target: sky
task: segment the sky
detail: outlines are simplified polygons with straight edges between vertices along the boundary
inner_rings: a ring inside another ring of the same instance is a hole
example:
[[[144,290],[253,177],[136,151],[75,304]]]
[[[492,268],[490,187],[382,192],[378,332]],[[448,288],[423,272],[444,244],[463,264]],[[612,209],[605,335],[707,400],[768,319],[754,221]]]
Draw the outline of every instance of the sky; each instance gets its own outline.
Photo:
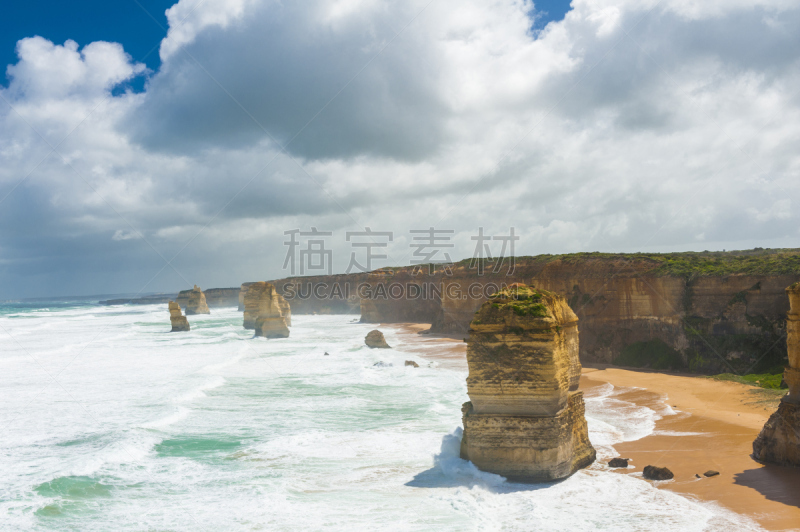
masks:
[[[800,183],[800,6],[791,0],[575,0],[567,2],[315,0],[300,3],[269,0],[132,0],[123,2],[21,3],[6,8],[0,23],[0,56],[7,66],[0,90],[0,299],[88,294],[170,292],[193,286],[220,287],[305,273],[345,272],[354,258],[364,267],[368,244],[381,243],[371,267],[404,265],[425,259],[469,258],[479,249],[498,255],[513,230],[515,255],[588,251],[636,252],[797,247],[800,227],[796,205]],[[433,247],[424,245],[430,227],[437,231]],[[320,270],[306,259],[323,259]],[[353,235],[368,229],[382,235]]]

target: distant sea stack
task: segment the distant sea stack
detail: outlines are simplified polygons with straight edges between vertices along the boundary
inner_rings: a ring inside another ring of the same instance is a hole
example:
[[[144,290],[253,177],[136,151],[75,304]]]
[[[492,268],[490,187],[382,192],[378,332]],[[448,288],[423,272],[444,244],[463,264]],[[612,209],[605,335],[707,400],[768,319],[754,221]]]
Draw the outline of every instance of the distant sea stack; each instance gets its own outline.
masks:
[[[769,419],[753,444],[754,456],[757,460],[779,464],[800,467],[800,282],[790,285],[786,290],[789,297],[790,309],[787,315],[786,325],[788,358],[789,366],[785,368],[784,379],[789,388],[788,394],[782,398],[779,408]]]
[[[180,305],[174,301],[169,301],[168,306],[170,314],[170,319],[172,327],[171,332],[175,332],[190,331],[190,326],[186,317],[182,315]]]
[[[210,310],[207,304],[205,296],[201,289],[196,285],[194,285],[193,289],[181,291],[178,296],[177,302],[185,308],[186,315],[210,314]]]
[[[270,338],[284,338],[289,336],[288,324],[283,314],[285,310],[290,321],[290,310],[288,302],[277,292],[272,284],[265,282],[256,282],[249,286],[243,298],[244,308],[244,329],[255,329],[255,335]]]
[[[589,441],[582,392],[577,391],[580,375],[577,317],[562,296],[520,284],[515,284],[496,294],[482,305],[470,325],[470,336],[467,342],[468,379],[467,386],[470,399],[462,408],[464,430],[461,446],[461,457],[471,461],[482,470],[498,474],[515,481],[542,482],[564,478],[594,462],[596,453]]]

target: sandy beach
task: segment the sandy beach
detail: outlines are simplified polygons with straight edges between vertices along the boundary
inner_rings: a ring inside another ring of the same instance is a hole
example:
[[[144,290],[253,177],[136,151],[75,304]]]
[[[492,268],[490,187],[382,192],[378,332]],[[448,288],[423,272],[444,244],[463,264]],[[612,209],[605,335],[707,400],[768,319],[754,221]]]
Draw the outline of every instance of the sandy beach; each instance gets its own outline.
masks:
[[[656,423],[656,432],[639,440],[614,446],[621,456],[632,459],[632,468],[618,471],[622,474],[640,472],[646,464],[667,467],[676,475],[673,481],[661,483],[660,487],[706,501],[713,501],[733,511],[747,515],[769,530],[800,530],[800,471],[794,468],[760,464],[751,458],[753,441],[771,413],[777,408],[777,397],[754,387],[736,383],[716,381],[701,377],[669,375],[611,368],[603,369],[585,368],[581,385],[585,388],[605,382],[631,390],[620,398],[642,405],[658,407],[658,403],[670,405],[678,414],[664,417]],[[719,471],[719,476],[705,478],[703,473],[709,470]]]
[[[623,457],[632,459],[629,468],[614,470],[614,474],[640,475],[645,465],[668,467],[675,475],[675,480],[658,483],[659,487],[701,500],[712,502],[753,519],[767,530],[800,530],[800,471],[790,468],[760,464],[751,458],[753,441],[771,413],[777,408],[779,394],[738,383],[718,381],[702,377],[600,367],[585,367],[581,381],[581,388],[586,389],[608,383],[619,389],[627,389],[619,398],[659,411],[667,404],[677,413],[658,420],[654,433],[639,440],[615,445],[615,449]],[[424,334],[429,324],[384,324],[380,326],[394,329],[404,348],[411,350],[442,365],[466,368],[466,346],[461,335]],[[702,474],[709,470],[719,471],[719,475],[707,478]]]

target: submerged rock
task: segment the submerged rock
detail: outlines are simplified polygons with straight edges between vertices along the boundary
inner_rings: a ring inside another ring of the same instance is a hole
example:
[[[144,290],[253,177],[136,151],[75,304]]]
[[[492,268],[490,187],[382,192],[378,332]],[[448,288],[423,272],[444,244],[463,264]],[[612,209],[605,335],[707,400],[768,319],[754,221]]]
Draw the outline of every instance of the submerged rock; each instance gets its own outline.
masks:
[[[250,285],[243,299],[245,309],[243,325],[245,329],[255,329],[255,336],[270,338],[284,338],[290,335],[287,323],[281,310],[281,306],[288,307],[288,303],[276,291],[272,284],[265,282],[257,282]]]
[[[578,391],[579,374],[577,317],[562,296],[521,285],[513,285],[509,289],[499,292],[481,306],[471,324],[467,348],[468,373],[467,386],[470,400],[462,406],[463,431],[461,457],[470,460],[479,468],[514,480],[540,482],[564,478],[595,461],[596,452],[589,441],[582,392]]]
[[[787,394],[782,399],[777,411],[771,415],[753,444],[753,456],[756,460],[790,466],[800,467],[800,281],[786,288],[790,305],[786,322],[788,359],[789,365],[784,370],[784,379],[789,389]]]
[[[618,458],[613,458],[608,462],[608,466],[614,468],[627,468],[629,459],[625,458],[621,458],[617,457]]]
[[[705,478],[706,477],[711,477],[719,475],[719,472],[714,470],[709,470],[704,473]]]
[[[410,360],[406,360],[404,364],[406,366],[415,367],[413,368],[417,368],[420,366],[414,361]]]
[[[171,332],[181,332],[190,330],[190,326],[186,317],[182,315],[180,305],[174,301],[169,301],[168,306],[170,314],[170,319],[172,327]]]
[[[378,363],[373,364],[373,367],[393,367],[393,364],[391,363],[387,363],[382,361],[376,362]]]
[[[660,467],[649,465],[643,469],[643,475],[645,479],[660,481],[672,479],[674,478],[674,474],[666,467]]]
[[[378,330],[372,330],[366,335],[365,339],[365,343],[368,347],[373,348],[391,348],[386,342],[384,336],[382,332]]]
[[[185,312],[187,316],[189,315],[210,314],[210,310],[207,304],[205,296],[201,289],[196,285],[194,285],[193,289],[179,292],[179,299],[184,300]]]

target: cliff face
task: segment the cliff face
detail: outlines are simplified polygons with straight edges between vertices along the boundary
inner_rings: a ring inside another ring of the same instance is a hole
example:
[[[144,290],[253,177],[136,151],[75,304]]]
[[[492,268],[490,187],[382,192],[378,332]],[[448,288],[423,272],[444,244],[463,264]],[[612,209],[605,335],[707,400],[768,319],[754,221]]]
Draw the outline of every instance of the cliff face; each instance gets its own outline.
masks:
[[[577,391],[580,375],[577,317],[564,299],[551,292],[537,290],[521,285],[514,285],[483,304],[472,322],[467,347],[468,376],[467,385],[470,400],[462,409],[464,429],[461,451],[462,458],[471,460],[477,467],[512,479],[528,481],[548,481],[566,477],[595,461],[595,452],[589,442],[582,392]]]
[[[276,291],[283,296],[290,305],[293,314],[358,314],[360,310],[359,286],[367,280],[367,274],[363,273],[352,274],[294,277],[270,281],[275,287]]]
[[[288,304],[282,296],[278,294],[272,284],[264,282],[257,282],[251,284],[244,296],[244,329],[255,329],[255,336],[261,336],[269,338],[283,338],[289,336],[288,324],[281,311],[282,305],[288,312]]]
[[[196,285],[192,288],[194,289],[182,291],[179,293],[177,301],[185,310],[186,315],[211,314],[203,291]]]
[[[182,332],[190,330],[190,326],[186,317],[182,315],[180,306],[177,302],[169,301],[168,306],[170,314],[170,319],[172,327],[171,332]]]
[[[741,372],[772,372],[785,361],[786,351],[781,341],[788,306],[783,289],[800,278],[800,250],[755,250],[743,252],[731,252],[621,255],[593,253],[556,256],[518,257],[512,275],[508,275],[505,266],[495,274],[489,264],[483,276],[465,260],[454,265],[450,276],[440,269],[433,274],[412,275],[412,266],[346,275],[296,277],[272,281],[277,291],[288,299],[293,314],[360,314],[363,323],[390,323],[409,322],[432,323],[432,331],[466,335],[471,318],[488,296],[503,286],[520,281],[564,296],[581,321],[580,354],[582,361],[668,369],[680,369],[702,373]],[[244,310],[244,290],[240,291],[240,308]]]
[[[441,309],[442,300],[438,293],[441,285],[441,275],[418,274],[413,276],[411,270],[406,269],[395,272],[383,271],[372,272],[363,284],[360,294],[361,323],[432,323],[437,317]]]
[[[787,330],[788,364],[784,373],[784,379],[789,387],[789,392],[781,401],[778,409],[768,420],[753,445],[753,456],[758,460],[791,466],[800,467],[800,283],[796,283],[786,289],[790,302],[790,310],[787,316]]]
[[[741,275],[683,277],[653,272],[653,264],[647,261],[629,262],[601,259],[578,261],[567,261],[556,259],[539,265],[521,263],[511,277],[487,275],[480,278],[468,269],[456,269],[453,276],[442,278],[441,311],[432,328],[440,332],[463,333],[470,318],[494,287],[519,280],[566,297],[581,321],[581,359],[587,362],[611,363],[630,346],[653,346],[654,341],[661,342],[663,349],[671,351],[675,363],[694,371],[734,371],[751,366],[780,338],[787,304],[783,295],[783,286],[800,278],[798,274],[770,275]]]
[[[214,308],[235,307],[237,304],[240,288],[212,288],[202,291],[202,293],[208,308]],[[190,299],[195,289],[190,290],[185,290],[180,292],[175,300],[182,308],[186,308],[190,303]]]
[[[239,288],[212,288],[204,291],[204,295],[209,308],[237,307],[238,303],[238,298],[240,290]]]

